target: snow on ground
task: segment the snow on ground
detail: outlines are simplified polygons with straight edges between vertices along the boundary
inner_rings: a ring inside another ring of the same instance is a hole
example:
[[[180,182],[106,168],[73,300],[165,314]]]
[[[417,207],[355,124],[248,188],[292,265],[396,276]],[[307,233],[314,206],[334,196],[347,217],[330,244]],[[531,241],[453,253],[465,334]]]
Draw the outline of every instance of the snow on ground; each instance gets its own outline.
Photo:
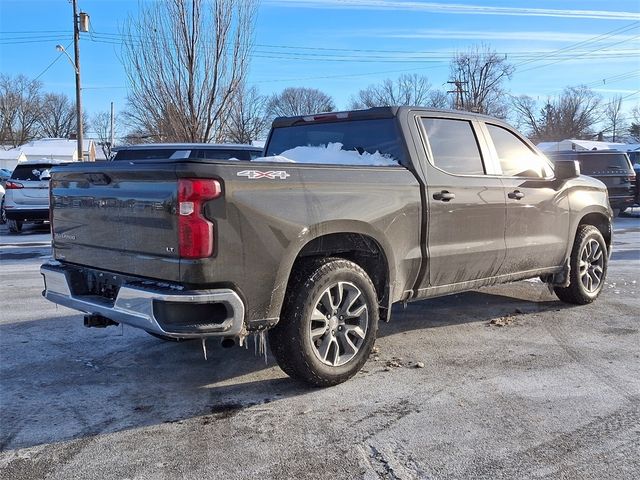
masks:
[[[329,143],[328,145],[312,146],[301,146],[282,152],[281,155],[256,158],[253,162],[307,163],[320,164],[351,165],[394,166],[398,165],[397,161],[387,154],[382,154],[377,151],[372,154],[368,152],[359,153],[357,150],[342,150],[343,143]]]

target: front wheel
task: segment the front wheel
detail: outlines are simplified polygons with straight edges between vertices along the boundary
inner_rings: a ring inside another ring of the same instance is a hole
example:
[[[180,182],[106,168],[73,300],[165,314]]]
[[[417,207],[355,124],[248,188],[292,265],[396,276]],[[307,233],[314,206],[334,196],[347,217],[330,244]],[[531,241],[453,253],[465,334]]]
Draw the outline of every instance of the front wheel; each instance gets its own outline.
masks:
[[[290,376],[315,386],[326,387],[344,382],[357,373],[367,360],[375,341],[379,316],[376,291],[371,279],[361,267],[350,261],[337,258],[326,258],[305,264],[294,272],[280,321],[269,333],[269,341],[272,352],[281,368]]]
[[[596,227],[589,225],[581,225],[578,230],[574,243],[570,259],[570,283],[568,287],[554,287],[554,291],[560,300],[569,303],[581,305],[593,302],[601,292],[605,281],[608,263],[607,247],[601,233]]]

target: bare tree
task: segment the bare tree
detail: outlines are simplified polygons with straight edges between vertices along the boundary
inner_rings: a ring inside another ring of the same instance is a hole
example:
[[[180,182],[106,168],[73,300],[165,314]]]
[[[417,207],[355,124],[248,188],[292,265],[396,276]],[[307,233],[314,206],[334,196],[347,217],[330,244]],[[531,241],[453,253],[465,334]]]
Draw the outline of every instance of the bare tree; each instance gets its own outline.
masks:
[[[622,96],[616,96],[604,105],[602,112],[604,123],[603,133],[611,133],[612,142],[616,142],[617,138],[619,141],[619,132],[626,130],[626,126],[624,124],[624,118],[622,114]]]
[[[39,133],[43,136],[53,138],[68,138],[70,134],[76,131],[76,113],[75,104],[71,102],[67,96],[63,94],[47,93],[42,99],[41,110],[41,114],[38,121]],[[85,124],[84,129],[89,129]]]
[[[637,105],[631,109],[631,124],[628,130],[630,136],[632,140],[636,142],[640,142],[640,105]]]
[[[5,75],[0,75],[0,143],[10,145],[14,147],[21,145],[37,137],[38,124],[41,114],[41,82],[28,79],[24,74],[13,77]]]
[[[335,111],[335,105],[333,99],[328,95],[318,89],[297,87],[291,87],[284,89],[280,94],[274,94],[269,98],[266,108],[270,118],[281,116],[292,116]]]
[[[140,12],[137,18],[129,17],[125,28],[123,55],[125,68],[131,85],[126,115],[133,130],[147,136],[166,141],[208,142],[219,138],[222,133],[224,118],[247,70],[257,4],[257,0],[169,0],[161,2],[140,3]]]
[[[110,113],[102,111],[104,112],[99,112],[93,115],[91,120],[92,128],[98,139],[98,143],[100,146],[104,155],[108,160],[111,156],[111,153],[114,146],[111,142],[111,117]],[[119,119],[117,113],[114,117],[114,137],[118,137],[118,131]]]
[[[370,85],[366,88],[360,91],[352,98],[350,108],[355,109],[360,109],[384,106],[413,105],[420,106],[430,106],[432,98],[431,93],[431,85],[426,76],[422,76],[415,74],[403,74],[395,80],[389,79],[384,80],[382,83]]]
[[[426,106],[439,109],[449,109],[453,107],[451,100],[447,93],[441,90],[432,90],[429,94],[429,98]]]
[[[593,128],[600,119],[600,110],[601,98],[591,90],[583,85],[576,87],[567,87],[558,97],[548,99],[540,111],[536,101],[527,95],[512,98],[512,106],[519,116],[518,123],[528,128],[530,138],[535,141],[558,141],[574,138],[589,138],[593,136]]]
[[[263,139],[266,135],[270,125],[270,120],[266,112],[266,108],[267,98],[259,93],[257,87],[246,88],[245,86],[235,97],[225,121],[224,136],[225,141],[248,144],[255,140]]]
[[[454,87],[455,105],[457,109],[471,111],[505,118],[508,112],[508,108],[504,93],[503,82],[511,77],[514,71],[514,67],[486,45],[472,47],[468,52],[456,54],[450,64],[450,82]]]

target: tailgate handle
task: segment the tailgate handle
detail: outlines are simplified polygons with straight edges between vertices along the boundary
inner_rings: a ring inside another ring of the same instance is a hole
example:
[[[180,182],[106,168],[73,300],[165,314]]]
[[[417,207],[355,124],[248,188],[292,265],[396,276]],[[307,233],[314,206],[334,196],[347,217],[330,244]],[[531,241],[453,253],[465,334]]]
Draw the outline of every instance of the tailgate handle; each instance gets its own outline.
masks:
[[[87,180],[88,180],[90,184],[97,185],[107,185],[111,183],[111,178],[107,175],[103,173],[89,173],[91,174],[86,174]]]

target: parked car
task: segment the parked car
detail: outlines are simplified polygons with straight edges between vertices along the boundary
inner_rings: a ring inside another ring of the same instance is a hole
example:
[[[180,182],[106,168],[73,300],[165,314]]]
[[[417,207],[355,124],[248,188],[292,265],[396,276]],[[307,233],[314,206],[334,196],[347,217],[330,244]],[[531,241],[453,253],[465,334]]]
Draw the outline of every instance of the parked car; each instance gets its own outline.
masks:
[[[580,175],[575,161],[557,161],[555,166],[522,135],[500,119],[464,112],[408,107],[387,107],[275,119],[265,150],[266,156],[249,163],[227,160],[202,161],[189,158],[71,164],[52,171],[53,259],[40,267],[45,283],[44,296],[53,302],[85,312],[85,326],[101,327],[124,323],[167,338],[215,338],[242,345],[252,334],[262,350],[267,341],[279,365],[288,375],[318,386],[334,385],[354,376],[367,360],[375,341],[379,320],[389,320],[393,303],[414,301],[527,278],[543,278],[562,301],[579,305],[593,302],[603,290],[612,240],[612,213],[601,181]]]
[[[49,220],[49,187],[50,171],[54,165],[59,165],[64,162],[49,160],[41,161],[31,161],[20,163],[14,170],[10,178],[5,185],[5,201],[4,208],[10,232],[15,233],[20,233],[25,222],[43,222]]]
[[[234,144],[181,143],[159,143],[157,144],[144,144],[122,147],[115,149],[115,154],[112,159],[113,161],[126,160],[146,160],[169,159],[201,159],[220,160],[233,159],[250,161],[262,155],[262,148],[250,145]]]
[[[640,157],[639,159],[637,154],[635,157],[636,160],[633,164],[633,168],[635,172],[636,176],[636,189],[635,204],[639,206],[640,206]]]
[[[0,224],[5,224],[6,222],[6,214],[4,206],[5,200],[5,190],[4,186],[0,182]]]
[[[6,215],[4,207],[5,188],[4,188],[6,181],[10,178],[11,174],[10,170],[4,168],[0,168],[0,224],[6,224]]]
[[[0,185],[4,186],[5,182],[10,178],[12,173],[11,170],[4,168],[0,168]]]
[[[636,173],[627,154],[616,150],[600,150],[596,151],[569,151],[547,152],[547,156],[553,161],[562,160],[577,160],[580,165],[580,170],[582,174],[596,178],[601,181],[607,186],[609,201],[615,215],[634,205],[637,196]]]

